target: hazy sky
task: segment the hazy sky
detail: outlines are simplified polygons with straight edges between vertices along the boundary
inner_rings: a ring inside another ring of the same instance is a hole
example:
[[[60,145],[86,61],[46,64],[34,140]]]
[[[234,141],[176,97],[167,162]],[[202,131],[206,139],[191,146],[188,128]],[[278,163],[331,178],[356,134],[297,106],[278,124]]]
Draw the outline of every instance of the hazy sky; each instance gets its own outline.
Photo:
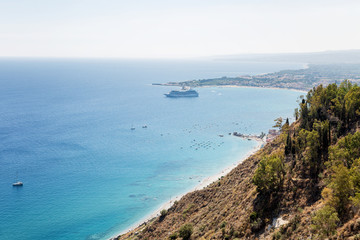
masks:
[[[351,49],[360,49],[360,0],[164,0],[0,0],[0,56],[82,57],[189,57],[249,53],[298,52]]]

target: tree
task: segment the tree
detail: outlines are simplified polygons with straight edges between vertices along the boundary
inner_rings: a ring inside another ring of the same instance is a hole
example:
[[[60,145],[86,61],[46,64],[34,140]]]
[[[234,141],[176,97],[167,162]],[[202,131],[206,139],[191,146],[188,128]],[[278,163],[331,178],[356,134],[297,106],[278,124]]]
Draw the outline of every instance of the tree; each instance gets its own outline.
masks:
[[[286,123],[285,124],[289,125],[289,120],[290,119],[286,118]]]
[[[354,161],[351,169],[350,170],[350,176],[354,189],[356,193],[360,193],[360,158],[359,158]]]
[[[336,210],[332,207],[327,205],[322,208],[322,209],[318,210],[312,218],[312,223],[314,223],[310,226],[318,233],[320,238],[324,239],[334,234],[336,230],[337,222],[338,224],[339,220]]]
[[[275,125],[272,127],[276,128],[279,128],[280,131],[282,127],[283,118],[282,120],[282,117],[278,117],[280,118],[277,118],[273,121],[275,121]]]
[[[300,104],[300,115],[301,123],[300,127],[303,129],[309,129],[309,122],[308,124],[309,120],[309,112],[306,101],[304,100],[306,99],[302,99],[302,102]]]
[[[191,224],[186,224],[182,226],[179,231],[179,236],[182,237],[183,240],[186,240],[190,239],[191,236],[193,232],[193,228]]]
[[[294,110],[294,115],[296,122],[298,120],[299,116],[299,110],[300,109],[296,108]]]
[[[287,138],[285,146],[285,155],[287,155],[292,152],[292,141],[290,135],[290,133],[288,133],[287,136]]]
[[[298,141],[298,146],[299,152],[303,152],[304,159],[310,168],[310,172],[311,176],[316,177],[319,169],[320,169],[319,162],[318,162],[320,158],[320,141],[318,132],[315,130],[310,131],[303,129],[299,132]]]
[[[329,157],[332,163],[332,165],[337,165],[341,163],[345,165],[346,167],[351,168],[355,159],[360,158],[360,132],[357,132],[353,134],[349,134],[345,137],[340,139],[336,145],[332,146],[329,147]]]
[[[334,173],[332,174],[331,181],[328,187],[332,190],[332,195],[328,201],[329,204],[336,209],[340,216],[344,216],[346,212],[346,208],[349,203],[349,199],[353,191],[353,186],[351,180],[349,170],[342,164],[338,166],[334,166],[333,169]]]
[[[352,201],[354,211],[355,213],[359,212],[360,208],[360,193],[356,193],[355,196],[351,197],[350,198],[351,203]]]
[[[290,129],[290,125],[289,120],[287,117],[286,120],[284,124],[282,125],[280,130],[283,132],[288,133],[289,133]]]
[[[355,85],[355,86],[351,88],[344,98],[345,102],[345,107],[347,119],[348,121],[352,121],[356,120],[356,118],[360,116],[360,87],[359,87]]]
[[[283,178],[285,173],[284,169],[284,165],[280,156],[272,155],[273,156],[263,158],[260,162],[258,168],[257,168],[253,177],[253,183],[257,186],[257,190],[261,193],[271,193],[278,190],[283,182]]]

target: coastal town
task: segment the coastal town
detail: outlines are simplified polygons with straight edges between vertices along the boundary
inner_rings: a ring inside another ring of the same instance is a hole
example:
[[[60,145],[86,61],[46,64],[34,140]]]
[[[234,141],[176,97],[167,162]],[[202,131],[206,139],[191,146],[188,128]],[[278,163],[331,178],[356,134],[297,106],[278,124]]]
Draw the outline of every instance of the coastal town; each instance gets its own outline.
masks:
[[[153,85],[174,86],[204,87],[219,86],[242,86],[251,87],[274,88],[283,88],[307,91],[316,86],[322,84],[326,86],[331,83],[340,83],[342,80],[347,79],[354,83],[360,84],[360,64],[340,64],[318,65],[312,64],[303,69],[293,70],[285,70],[277,72],[255,75],[245,75],[233,77],[229,77],[225,76],[217,78],[192,80],[179,82],[157,83],[153,83]]]

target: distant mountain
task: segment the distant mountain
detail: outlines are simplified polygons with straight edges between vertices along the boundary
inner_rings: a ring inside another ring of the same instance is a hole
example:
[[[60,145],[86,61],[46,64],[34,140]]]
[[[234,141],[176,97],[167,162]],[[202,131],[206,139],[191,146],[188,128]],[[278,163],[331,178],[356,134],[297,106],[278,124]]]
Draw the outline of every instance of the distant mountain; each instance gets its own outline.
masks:
[[[269,54],[244,54],[234,55],[216,56],[215,59],[223,60],[238,61],[245,61],[268,62],[296,62],[316,64],[328,64],[351,63],[360,63],[360,50],[342,50],[338,51],[326,51],[320,52],[298,53],[291,53]]]

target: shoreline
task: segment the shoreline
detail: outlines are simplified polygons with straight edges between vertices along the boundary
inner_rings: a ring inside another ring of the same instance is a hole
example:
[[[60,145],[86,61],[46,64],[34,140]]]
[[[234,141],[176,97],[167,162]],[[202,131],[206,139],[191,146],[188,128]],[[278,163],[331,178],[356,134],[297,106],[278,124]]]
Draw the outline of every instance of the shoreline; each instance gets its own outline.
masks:
[[[250,86],[232,85],[227,85],[223,86],[219,85],[218,86],[214,86],[214,87],[223,88],[228,88],[226,87],[233,88],[253,88],[264,89],[281,90],[288,90],[297,92],[306,93],[308,92],[308,90],[300,89],[291,88],[275,87],[264,87]],[[199,86],[199,88],[202,88],[211,87],[213,86]]]
[[[254,86],[236,85],[207,85],[203,86],[196,86],[192,88],[254,88],[263,89],[282,90],[286,90],[304,93],[306,93],[310,90],[300,89],[291,88],[279,87],[264,87]],[[155,86],[174,87],[182,87],[179,85],[163,84],[154,84],[154,83],[151,85]]]
[[[228,174],[241,163],[255,153],[260,150],[262,145],[267,143],[262,139],[251,139],[257,142],[257,145],[249,151],[241,158],[229,166],[226,167],[216,174],[208,177],[204,178],[201,182],[191,189],[184,192],[172,198],[164,203],[157,209],[150,214],[141,219],[135,223],[125,230],[115,234],[107,240],[112,240],[116,239],[122,235],[129,233],[137,229],[143,225],[149,222],[153,219],[160,216],[160,210],[168,210],[172,206],[174,202],[179,200],[188,193],[200,190],[215,182],[220,178]]]

